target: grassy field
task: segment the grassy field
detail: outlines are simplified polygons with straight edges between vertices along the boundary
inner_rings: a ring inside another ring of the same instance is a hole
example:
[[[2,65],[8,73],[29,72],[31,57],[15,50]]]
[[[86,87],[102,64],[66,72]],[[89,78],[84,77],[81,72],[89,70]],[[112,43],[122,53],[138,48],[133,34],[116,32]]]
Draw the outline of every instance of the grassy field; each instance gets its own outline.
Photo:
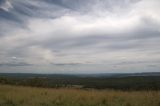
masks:
[[[160,91],[125,91],[105,90],[84,90],[80,89],[64,88],[55,89],[49,88],[38,88],[28,87],[16,86],[4,85],[0,85],[0,106],[160,106]]]

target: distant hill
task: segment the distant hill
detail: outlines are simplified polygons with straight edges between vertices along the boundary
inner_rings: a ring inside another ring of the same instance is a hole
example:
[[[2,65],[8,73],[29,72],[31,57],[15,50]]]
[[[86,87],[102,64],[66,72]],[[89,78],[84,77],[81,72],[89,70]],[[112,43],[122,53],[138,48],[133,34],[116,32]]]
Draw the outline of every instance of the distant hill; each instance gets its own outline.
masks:
[[[0,73],[0,84],[22,85],[25,86],[45,87],[53,88],[66,87],[76,87],[86,89],[90,88],[99,89],[111,89],[130,90],[160,90],[160,72],[151,72],[149,73],[111,73],[91,74],[44,74],[16,73]]]
[[[0,77],[7,77],[22,78],[37,77],[42,77],[51,78],[55,77],[53,78],[58,78],[62,77],[64,78],[71,77],[69,78],[74,77],[72,78],[77,77],[85,77],[83,78],[88,77],[96,77],[111,78],[115,78],[124,77],[139,76],[160,76],[160,72],[146,72],[142,73],[105,73],[89,74],[43,74],[27,73],[0,73]]]

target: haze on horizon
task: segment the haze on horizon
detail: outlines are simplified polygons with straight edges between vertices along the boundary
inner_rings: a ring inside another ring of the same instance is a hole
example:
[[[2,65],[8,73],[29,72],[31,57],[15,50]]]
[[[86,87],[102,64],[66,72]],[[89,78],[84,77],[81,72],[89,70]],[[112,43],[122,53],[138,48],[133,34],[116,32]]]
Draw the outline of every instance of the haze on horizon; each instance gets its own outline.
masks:
[[[0,72],[9,73],[7,72],[34,73],[99,73],[144,72],[160,72],[160,0],[0,0]]]

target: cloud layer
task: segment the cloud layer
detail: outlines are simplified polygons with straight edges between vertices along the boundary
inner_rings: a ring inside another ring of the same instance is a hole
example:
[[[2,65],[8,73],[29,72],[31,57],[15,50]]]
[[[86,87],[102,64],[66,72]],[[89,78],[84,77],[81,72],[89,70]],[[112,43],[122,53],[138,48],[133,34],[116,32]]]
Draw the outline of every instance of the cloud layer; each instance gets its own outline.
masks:
[[[108,73],[117,72],[144,72],[160,71],[160,17],[159,7],[160,3],[158,0],[119,0],[121,1],[113,0],[84,0],[86,1],[78,0],[27,0],[0,0],[0,72],[31,72],[54,73],[93,73],[110,72]]]

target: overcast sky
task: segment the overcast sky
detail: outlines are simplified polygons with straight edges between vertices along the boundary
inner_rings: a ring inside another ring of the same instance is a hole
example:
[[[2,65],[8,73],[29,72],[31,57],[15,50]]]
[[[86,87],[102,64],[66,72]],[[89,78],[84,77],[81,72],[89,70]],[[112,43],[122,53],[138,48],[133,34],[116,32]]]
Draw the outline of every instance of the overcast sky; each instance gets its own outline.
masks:
[[[93,73],[138,72],[160,72],[160,0],[0,0],[0,72],[42,73]]]

